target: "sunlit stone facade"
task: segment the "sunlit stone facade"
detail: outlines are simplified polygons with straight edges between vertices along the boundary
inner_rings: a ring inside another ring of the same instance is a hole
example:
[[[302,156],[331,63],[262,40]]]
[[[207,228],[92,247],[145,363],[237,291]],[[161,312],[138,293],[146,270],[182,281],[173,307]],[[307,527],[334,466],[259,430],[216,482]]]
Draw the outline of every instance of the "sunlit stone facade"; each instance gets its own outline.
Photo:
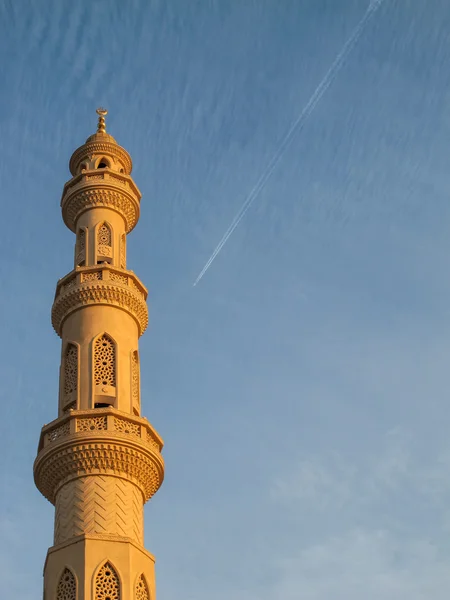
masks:
[[[139,340],[148,324],[147,290],[137,276],[126,267],[127,235],[138,223],[141,195],[131,176],[132,162],[128,153],[105,130],[105,110],[99,109],[98,129],[72,156],[69,163],[72,179],[65,184],[61,201],[64,224],[75,234],[74,269],[58,281],[52,311],[52,325],[62,340],[59,393],[57,418],[42,429],[33,473],[39,490],[55,507],[54,544],[48,551],[44,569],[44,600],[155,600],[154,558],[143,546],[144,533],[143,506],[159,488],[163,479],[162,439],[147,420],[141,416]]]

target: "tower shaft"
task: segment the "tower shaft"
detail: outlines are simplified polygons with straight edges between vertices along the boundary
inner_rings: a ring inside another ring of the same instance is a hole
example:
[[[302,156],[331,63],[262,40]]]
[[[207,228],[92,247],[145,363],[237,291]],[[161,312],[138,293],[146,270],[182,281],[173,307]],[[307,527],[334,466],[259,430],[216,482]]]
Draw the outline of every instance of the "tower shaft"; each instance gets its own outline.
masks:
[[[97,132],[75,151],[70,161],[71,179],[64,187],[61,202],[63,221],[76,235],[73,270],[58,281],[52,311],[52,325],[62,341],[58,410],[58,417],[42,429],[34,471],[35,482],[39,490],[55,507],[54,545],[49,549],[44,569],[44,600],[155,600],[154,558],[144,547],[143,506],[160,487],[165,472],[161,453],[163,442],[148,420],[141,417],[139,339],[148,324],[147,290],[132,271],[127,270],[126,257],[127,235],[138,222],[141,194],[131,178],[132,163],[130,156],[106,131],[105,120],[106,111],[99,109],[99,124]]]

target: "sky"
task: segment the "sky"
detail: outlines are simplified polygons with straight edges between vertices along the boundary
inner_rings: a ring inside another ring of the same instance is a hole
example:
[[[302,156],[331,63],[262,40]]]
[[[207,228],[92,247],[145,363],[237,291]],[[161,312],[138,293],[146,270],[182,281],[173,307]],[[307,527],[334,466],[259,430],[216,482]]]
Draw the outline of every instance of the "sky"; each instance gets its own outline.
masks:
[[[56,418],[60,341],[50,326],[50,312],[56,281],[72,269],[74,236],[62,223],[59,204],[71,154],[96,129],[96,107],[108,108],[108,130],[134,159],[133,178],[143,194],[140,221],[128,240],[128,264],[149,288],[150,327],[140,341],[142,410],[165,440],[166,477],[162,488],[145,507],[146,546],[155,556],[159,600],[328,600],[335,597],[350,600],[445,600],[450,584],[450,441],[449,437],[450,285],[450,14],[447,0],[383,0],[330,86],[284,153],[265,186],[197,286],[194,281],[332,63],[370,6],[368,0],[78,0],[0,0],[0,190],[2,207],[0,321],[1,422],[0,427],[0,597],[29,600],[41,597],[44,558],[53,536],[53,508],[34,487],[32,471],[41,426]]]

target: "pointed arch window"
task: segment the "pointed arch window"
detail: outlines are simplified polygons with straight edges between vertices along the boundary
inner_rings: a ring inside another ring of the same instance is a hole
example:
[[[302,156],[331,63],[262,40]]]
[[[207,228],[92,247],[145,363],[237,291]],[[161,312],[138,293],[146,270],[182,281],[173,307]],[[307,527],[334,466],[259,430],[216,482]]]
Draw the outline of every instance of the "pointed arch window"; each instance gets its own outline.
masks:
[[[120,243],[120,267],[124,269],[126,268],[126,235],[122,233]]]
[[[132,352],[131,359],[131,389],[133,412],[137,415],[139,415],[140,409],[140,376],[139,355],[137,350]]]
[[[77,233],[76,248],[76,257],[75,261],[77,266],[84,266],[86,257],[86,228],[80,228]]]
[[[95,600],[121,600],[121,596],[120,581],[117,573],[110,562],[106,562],[100,569],[97,574],[95,582]]]
[[[98,226],[97,233],[97,263],[104,262],[112,262],[112,245],[113,239],[112,228],[105,221]]]
[[[78,390],[78,365],[79,361],[78,356],[78,347],[76,344],[69,342],[66,347],[63,360],[63,408],[66,409],[70,405],[73,407],[77,400]]]
[[[109,168],[110,168],[110,161],[104,157],[102,157],[99,161],[96,168],[98,169]]]
[[[135,600],[150,600],[150,596],[148,587],[147,583],[143,574],[141,574],[136,584],[135,595]]]
[[[96,339],[94,346],[94,375],[95,385],[104,386],[116,387],[116,349],[115,344],[111,338],[106,333]]]
[[[60,577],[57,588],[56,596],[56,600],[76,600],[77,596],[77,588],[76,581],[75,577],[73,573],[70,569],[66,567]]]

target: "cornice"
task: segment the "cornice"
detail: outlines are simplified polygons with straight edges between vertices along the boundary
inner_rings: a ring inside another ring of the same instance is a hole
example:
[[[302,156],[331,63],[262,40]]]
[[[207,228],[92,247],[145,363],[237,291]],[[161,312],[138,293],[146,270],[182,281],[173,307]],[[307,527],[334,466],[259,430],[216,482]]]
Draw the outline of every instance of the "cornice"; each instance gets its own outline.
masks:
[[[94,173],[90,172],[81,174],[67,183],[64,188],[61,203],[62,213],[64,222],[69,229],[76,233],[76,223],[80,215],[87,210],[98,207],[106,207],[116,211],[124,217],[126,233],[128,233],[134,228],[138,221],[140,213],[140,192],[129,177],[119,174],[112,174],[106,171]]]
[[[38,454],[34,466],[34,476],[37,487],[46,498],[54,504],[58,489],[73,478],[97,474],[106,474],[123,478],[131,481],[141,489],[145,503],[159,488],[164,478],[164,463],[161,453],[163,441],[147,420],[141,417],[136,417],[113,408],[82,411],[72,411],[67,415],[43,427],[39,444]]]
[[[122,276],[127,283],[123,283],[111,277],[107,279],[83,280],[84,273],[80,271],[71,278],[65,278],[58,284],[57,293],[52,308],[52,324],[57,334],[61,337],[63,324],[66,318],[75,311],[87,306],[98,305],[111,305],[126,311],[133,317],[138,326],[139,336],[143,334],[148,324],[148,308],[146,302],[146,293],[140,290],[134,281],[135,277]],[[93,272],[100,272],[98,268]],[[109,274],[109,270],[105,270]]]

